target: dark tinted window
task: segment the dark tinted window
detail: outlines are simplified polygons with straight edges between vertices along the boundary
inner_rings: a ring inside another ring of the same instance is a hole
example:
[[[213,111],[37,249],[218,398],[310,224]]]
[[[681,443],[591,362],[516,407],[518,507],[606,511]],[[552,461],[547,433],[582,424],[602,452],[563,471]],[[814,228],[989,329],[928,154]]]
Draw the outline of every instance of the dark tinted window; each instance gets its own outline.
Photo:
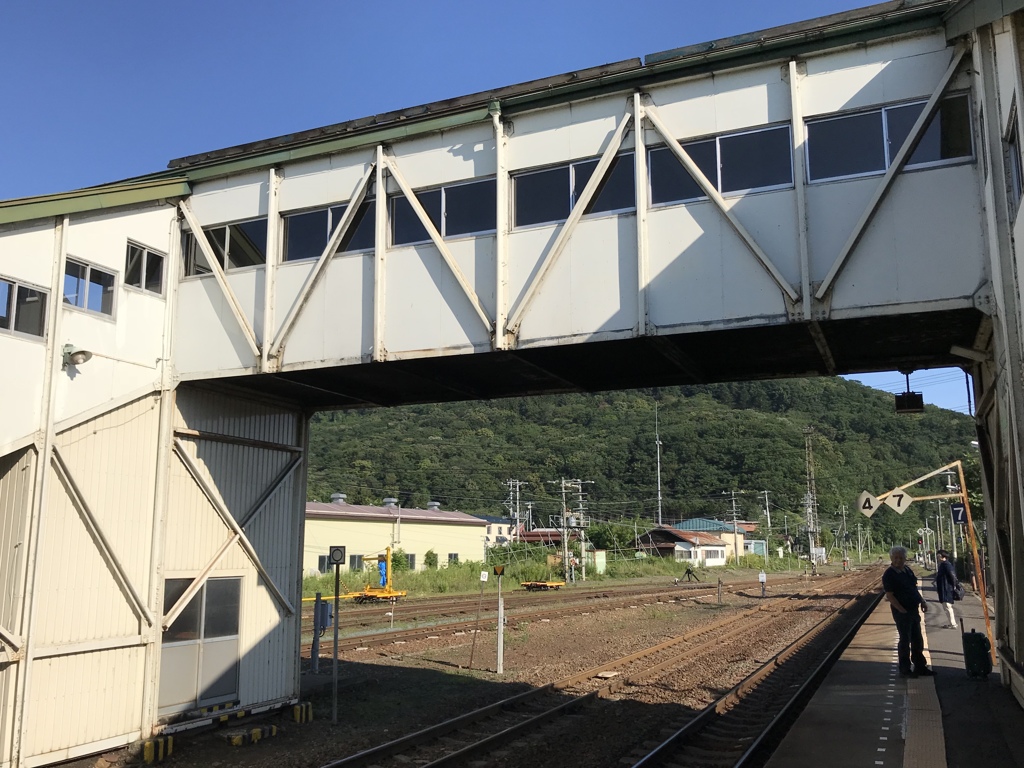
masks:
[[[189,602],[185,608],[163,634],[163,643],[187,640],[195,640],[199,638],[199,628],[202,591],[200,590]],[[165,583],[163,609],[163,614],[166,615],[182,596],[191,583],[192,579],[167,579]]]
[[[889,108],[885,110],[888,145],[888,161],[887,165],[892,163],[925,105],[920,103]]]
[[[373,249],[375,245],[375,199],[364,199],[339,246],[338,252],[352,252]],[[340,221],[346,206],[331,208],[333,222],[335,226]]]
[[[102,271],[94,267],[89,270],[89,279],[87,309],[109,315],[113,313],[114,275]]]
[[[318,258],[326,247],[329,235],[329,213],[327,209],[323,209],[287,216],[285,220],[285,245],[284,260],[289,261]]]
[[[651,203],[655,204],[691,200],[704,197],[704,193],[671,151],[665,147],[659,147],[651,150],[649,154],[649,172],[651,187]],[[683,147],[697,166],[713,185],[717,187],[717,144],[715,139],[684,144]]]
[[[721,193],[792,184],[792,165],[789,126],[774,128],[719,138],[721,173]]]
[[[973,146],[968,97],[964,95],[945,99],[940,103],[936,113],[925,130],[917,147],[908,161],[908,165],[922,164],[973,156]],[[893,159],[899,147],[894,145],[892,152]],[[913,121],[906,129],[907,133],[912,125]],[[887,110],[890,114],[897,110]],[[915,120],[919,111],[914,116]]]
[[[203,637],[208,638],[238,635],[240,598],[240,579],[211,579],[205,584],[206,600]]]
[[[635,208],[635,169],[633,153],[626,153],[615,157],[601,185],[585,213],[596,213]],[[598,159],[573,164],[574,177],[573,202],[578,201],[598,164]]]
[[[563,220],[568,217],[570,209],[570,188],[569,184],[570,172],[568,165],[542,171],[515,176],[515,227]]]
[[[229,245],[228,264],[229,269],[266,264],[267,230],[267,218],[260,219],[229,226],[230,241]]]
[[[125,277],[125,284],[141,288],[143,284],[143,272],[145,265],[145,249],[130,243],[127,246]]]
[[[45,325],[46,305],[47,293],[19,285],[16,294],[14,331],[40,336],[44,335]]]
[[[885,168],[885,148],[882,135],[881,112],[872,112],[809,123],[807,127],[808,165],[809,180],[816,180],[881,171]]]
[[[63,288],[64,303],[81,307],[85,307],[87,289],[86,282],[88,266],[68,260],[66,264]]]
[[[164,258],[162,254],[146,250],[146,257],[145,277],[144,288],[149,291],[156,293],[162,293],[163,266]]]
[[[14,285],[4,280],[0,280],[0,329],[11,329],[11,319],[13,308],[12,303],[14,292]]]
[[[472,233],[496,230],[496,181],[492,179],[482,181],[446,187],[444,191],[444,233],[447,238]]]
[[[391,200],[392,241],[394,245],[400,245],[428,241],[430,238],[408,200],[403,196],[394,196]],[[441,227],[441,189],[416,192],[418,200],[427,213],[430,220],[440,233]]]

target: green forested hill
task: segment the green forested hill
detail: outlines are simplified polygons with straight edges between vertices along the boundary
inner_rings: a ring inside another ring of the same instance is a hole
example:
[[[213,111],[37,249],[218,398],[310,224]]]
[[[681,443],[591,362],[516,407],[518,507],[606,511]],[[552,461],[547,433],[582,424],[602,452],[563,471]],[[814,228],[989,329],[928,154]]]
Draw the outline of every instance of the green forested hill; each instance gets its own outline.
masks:
[[[396,496],[403,506],[422,506],[434,499],[444,507],[477,514],[503,515],[509,478],[525,481],[520,500],[533,502],[534,520],[543,525],[560,509],[559,478],[587,480],[587,508],[595,522],[655,518],[657,506],[655,408],[657,402],[660,439],[663,515],[665,522],[698,515],[724,517],[731,506],[723,492],[738,491],[739,514],[746,519],[760,519],[767,489],[775,529],[800,524],[806,487],[804,427],[814,427],[812,442],[820,513],[824,521],[836,519],[845,503],[852,527],[869,521],[853,511],[858,492],[866,489],[879,494],[958,458],[972,458],[973,423],[970,417],[929,406],[923,415],[894,415],[892,396],[843,379],[808,379],[694,386],[323,413],[312,419],[309,498],[328,501],[331,492],[345,492],[352,503],[379,503],[383,497]],[[886,510],[870,520],[881,540],[898,540],[920,525],[921,515],[935,512],[935,506],[920,501],[902,518]]]

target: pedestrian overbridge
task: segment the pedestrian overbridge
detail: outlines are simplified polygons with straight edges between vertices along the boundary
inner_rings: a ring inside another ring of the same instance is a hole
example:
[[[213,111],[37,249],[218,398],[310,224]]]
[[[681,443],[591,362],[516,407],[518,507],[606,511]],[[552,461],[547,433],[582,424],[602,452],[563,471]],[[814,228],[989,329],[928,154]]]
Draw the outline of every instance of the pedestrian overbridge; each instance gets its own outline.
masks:
[[[298,693],[298,617],[308,417],[313,410],[571,391],[960,365],[974,376],[990,523],[997,636],[1006,657],[1004,679],[1023,697],[1024,615],[1019,594],[1022,543],[1020,294],[1013,241],[1023,182],[1016,95],[1021,91],[1016,16],[988,18],[975,2],[896,2],[172,161],[167,171],[89,190],[0,203],[0,353],[6,361],[0,400],[0,747],[0,765],[41,765],[132,741],[199,707],[233,701],[244,707],[291,701]],[[208,602],[225,622],[204,623]],[[82,721],[62,717],[64,711],[90,712]]]

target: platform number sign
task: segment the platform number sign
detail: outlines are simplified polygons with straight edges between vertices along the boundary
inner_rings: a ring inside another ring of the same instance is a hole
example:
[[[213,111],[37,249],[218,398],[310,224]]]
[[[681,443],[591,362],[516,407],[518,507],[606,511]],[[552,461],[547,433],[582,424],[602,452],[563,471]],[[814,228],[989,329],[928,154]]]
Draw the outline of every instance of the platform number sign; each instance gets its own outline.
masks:
[[[858,509],[866,516],[870,518],[879,507],[881,503],[877,498],[865,490],[858,496],[857,503]]]
[[[330,546],[328,561],[330,565],[340,565],[344,564],[346,555],[346,546]]]
[[[905,490],[895,489],[886,495],[885,502],[888,506],[901,515],[906,511],[914,500]]]
[[[950,509],[954,524],[966,524],[967,522],[966,505],[962,502],[954,502],[950,504]]]

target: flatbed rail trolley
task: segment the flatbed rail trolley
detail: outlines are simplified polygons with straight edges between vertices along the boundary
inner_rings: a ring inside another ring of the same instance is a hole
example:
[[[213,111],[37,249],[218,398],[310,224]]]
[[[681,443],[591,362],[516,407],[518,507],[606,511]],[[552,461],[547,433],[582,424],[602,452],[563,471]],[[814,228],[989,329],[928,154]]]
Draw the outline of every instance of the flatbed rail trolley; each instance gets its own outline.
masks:
[[[538,591],[557,590],[566,585],[564,581],[530,581],[526,582],[521,582],[521,586],[528,591]]]

